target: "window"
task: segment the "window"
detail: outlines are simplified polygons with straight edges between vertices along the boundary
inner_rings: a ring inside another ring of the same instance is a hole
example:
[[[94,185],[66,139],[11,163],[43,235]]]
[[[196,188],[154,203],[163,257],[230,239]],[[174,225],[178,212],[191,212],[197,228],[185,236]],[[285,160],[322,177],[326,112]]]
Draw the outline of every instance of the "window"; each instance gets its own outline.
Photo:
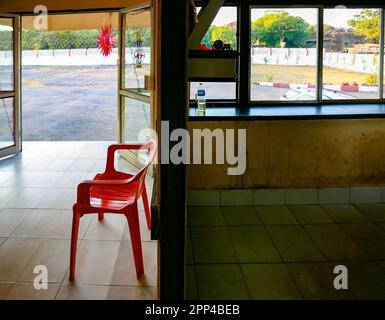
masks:
[[[251,76],[250,91],[250,101],[282,101],[305,100],[313,101],[317,99],[316,85],[317,81],[317,31],[318,9],[251,9],[251,47],[250,72]]]
[[[381,31],[382,20],[385,16],[385,7],[328,7],[320,5],[306,6],[260,6],[253,0],[248,0],[250,6],[222,7],[212,25],[201,43],[209,48],[216,39],[226,35],[227,39],[237,39],[232,42],[232,48],[239,50],[237,83],[223,82],[219,79],[209,83],[204,83],[208,100],[231,100],[239,107],[259,105],[338,103],[385,102],[384,89],[385,68],[384,45],[385,30]],[[230,38],[223,30],[215,32],[215,27],[234,26],[235,30]],[[199,78],[193,77],[197,83],[190,83],[190,99],[194,99]],[[239,12],[240,22],[236,23]],[[242,31],[237,35],[237,27]],[[250,42],[245,45],[241,41]]]
[[[324,9],[323,44],[323,99],[338,100],[375,99],[379,98],[379,52],[380,30],[380,9]]]
[[[206,99],[211,100],[236,100],[236,83],[232,82],[190,82],[190,100],[195,100],[196,99],[195,95],[198,89],[199,83],[202,83],[203,87],[205,90],[205,95]]]
[[[237,50],[237,7],[231,6],[227,6],[221,8],[215,18],[202,40],[201,45],[208,49],[212,49],[213,43],[217,40],[221,40],[225,44],[229,45],[232,50]],[[199,6],[197,9],[197,14],[201,9]]]
[[[237,25],[238,21],[237,16],[237,7],[233,6],[225,6],[220,9],[211,25],[203,38],[201,42],[201,50],[211,50],[215,41],[220,40],[232,50],[237,50],[238,46],[237,29]],[[195,102],[195,97],[199,83],[203,83],[203,86],[206,92],[206,100],[231,100],[233,101],[237,99],[237,86],[236,82],[230,82],[200,81],[198,82],[190,82],[190,100]],[[201,6],[197,8],[197,14],[201,10]]]

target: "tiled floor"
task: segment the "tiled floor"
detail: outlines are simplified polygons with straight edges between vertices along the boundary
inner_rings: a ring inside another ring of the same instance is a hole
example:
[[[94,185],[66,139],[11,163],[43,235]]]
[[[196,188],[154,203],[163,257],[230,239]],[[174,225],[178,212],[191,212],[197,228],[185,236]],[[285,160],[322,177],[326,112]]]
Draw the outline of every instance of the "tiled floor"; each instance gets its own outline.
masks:
[[[385,205],[381,203],[350,205],[306,205],[238,207],[188,207],[187,261],[187,298],[194,299],[385,299]],[[348,270],[348,290],[334,290],[333,281],[336,276],[333,272],[336,265],[345,265]]]
[[[68,280],[69,254],[72,217],[72,208],[76,195],[76,187],[81,180],[90,179],[98,172],[104,171],[107,147],[112,142],[24,142],[22,153],[15,157],[0,161],[0,299],[157,299],[157,243],[150,240],[150,231],[146,228],[142,204],[139,207],[145,271],[145,275],[139,282],[136,278],[132,252],[127,223],[124,217],[119,215],[106,214],[104,222],[99,222],[96,215],[82,216],[79,234],[76,283],[70,284]],[[49,290],[36,290],[33,285],[35,265],[45,265],[48,269]],[[136,171],[123,159],[117,157],[118,169],[127,172]],[[148,192],[152,192],[152,180],[148,177],[146,181]]]

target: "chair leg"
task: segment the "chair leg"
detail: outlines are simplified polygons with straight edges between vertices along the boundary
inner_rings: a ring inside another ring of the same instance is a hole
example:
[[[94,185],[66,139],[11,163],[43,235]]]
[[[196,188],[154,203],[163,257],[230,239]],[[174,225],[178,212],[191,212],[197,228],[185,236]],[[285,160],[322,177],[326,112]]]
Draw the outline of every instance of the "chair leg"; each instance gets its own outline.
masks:
[[[142,247],[141,239],[139,222],[137,206],[135,204],[135,207],[127,213],[125,215],[128,221],[129,228],[130,232],[132,246],[134,258],[137,277],[139,279],[144,273]]]
[[[143,204],[145,212],[147,225],[148,229],[151,230],[151,216],[149,206],[148,198],[147,193],[145,185],[143,188],[142,197]]]
[[[98,219],[99,221],[103,221],[104,219],[104,213],[98,213]]]
[[[77,247],[78,233],[80,221],[80,216],[79,210],[76,204],[75,204],[73,208],[73,221],[72,226],[71,243],[70,264],[70,276],[69,278],[71,282],[74,281],[75,277],[76,259]]]

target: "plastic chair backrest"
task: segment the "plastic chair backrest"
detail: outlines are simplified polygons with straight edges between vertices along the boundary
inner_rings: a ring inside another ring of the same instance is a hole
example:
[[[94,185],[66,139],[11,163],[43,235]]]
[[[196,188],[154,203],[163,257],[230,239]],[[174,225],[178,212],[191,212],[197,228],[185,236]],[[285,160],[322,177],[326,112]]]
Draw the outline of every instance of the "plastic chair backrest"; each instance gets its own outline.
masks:
[[[140,198],[144,184],[145,177],[149,166],[154,160],[156,152],[157,146],[157,142],[153,139],[151,139],[144,145],[139,149],[142,150],[148,150],[149,152],[145,165],[135,174],[135,176],[130,179],[130,183],[137,182],[138,182],[135,198],[137,200]]]

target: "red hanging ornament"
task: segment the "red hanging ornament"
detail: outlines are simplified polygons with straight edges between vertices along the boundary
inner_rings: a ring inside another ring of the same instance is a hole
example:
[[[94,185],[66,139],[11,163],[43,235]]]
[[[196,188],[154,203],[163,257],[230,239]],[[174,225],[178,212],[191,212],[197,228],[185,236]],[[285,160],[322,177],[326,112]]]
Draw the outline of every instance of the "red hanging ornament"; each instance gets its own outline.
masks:
[[[99,49],[104,57],[108,57],[111,53],[115,43],[116,45],[116,40],[112,39],[116,36],[113,34],[111,34],[111,27],[107,26],[102,26],[101,28],[100,35],[97,39],[98,41],[98,45]]]

